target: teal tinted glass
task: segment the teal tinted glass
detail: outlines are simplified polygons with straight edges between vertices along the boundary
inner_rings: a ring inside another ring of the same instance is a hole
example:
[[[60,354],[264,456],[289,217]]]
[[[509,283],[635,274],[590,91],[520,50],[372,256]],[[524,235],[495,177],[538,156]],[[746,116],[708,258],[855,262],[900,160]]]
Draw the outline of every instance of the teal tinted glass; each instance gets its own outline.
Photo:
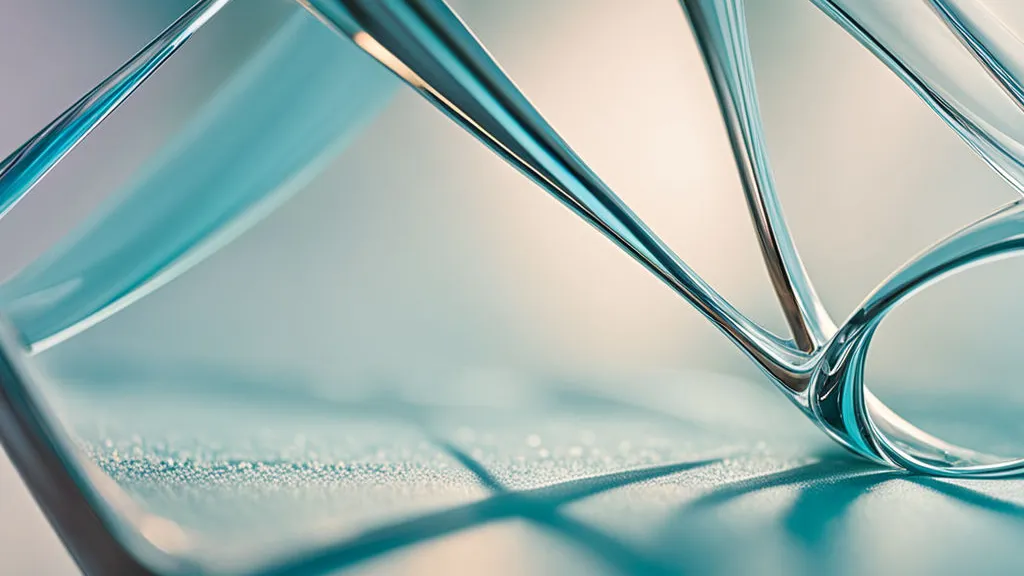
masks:
[[[913,375],[896,374],[897,394],[874,392],[923,431],[911,428],[865,393],[863,359],[890,341],[882,337],[946,282],[889,307],[942,273],[1018,248],[1021,206],[1011,206],[943,243],[888,280],[838,329],[816,296],[782,220],[762,134],[741,5],[731,2],[684,1],[723,113],[742,184],[783,317],[768,329],[739,312],[746,304],[765,304],[727,281],[715,292],[672,249],[684,250],[662,184],[693,184],[672,158],[649,167],[647,150],[663,153],[667,132],[687,133],[706,112],[633,111],[660,141],[635,138],[641,196],[633,193],[589,138],[598,113],[571,115],[581,97],[561,101],[549,92],[529,102],[511,79],[527,66],[513,56],[504,71],[443,2],[309,2],[320,21],[290,3],[201,2],[159,43],[4,162],[5,210],[45,174],[32,193],[57,196],[80,188],[105,199],[61,241],[0,286],[1,309],[12,327],[7,353],[24,360],[24,377],[68,436],[67,453],[83,454],[82,477],[100,488],[94,504],[124,523],[122,531],[184,563],[225,570],[270,566],[271,574],[342,568],[479,521],[523,517],[573,537],[553,508],[606,490],[713,466],[736,444],[757,454],[765,441],[806,450],[800,429],[773,421],[773,404],[730,378],[658,373],[704,351],[734,371],[737,358],[703,342],[702,333],[672,316],[686,299],[747,353],[774,384],[838,442],[877,463],[942,475],[992,476],[1019,469],[1012,446],[938,430],[918,410],[899,403]],[[517,14],[523,24],[556,36],[573,10],[525,11],[492,5],[462,11],[497,57],[515,53],[501,23]],[[1012,181],[1012,133],[998,155],[986,147],[998,138],[948,111],[979,111],[970,101],[942,101],[927,91],[934,77],[906,75],[907,80],[996,168]],[[236,52],[209,65],[210,39],[231,29]],[[639,572],[646,556],[608,553],[604,560]],[[70,148],[131,91],[133,96],[71,152]],[[690,219],[701,232],[718,234],[707,222],[720,205]],[[685,38],[685,20],[672,5],[676,27],[663,36]],[[621,101],[655,101],[631,84]],[[638,78],[663,80],[672,58]],[[533,95],[543,82],[526,77],[519,86]],[[616,245],[669,287],[652,282]],[[596,227],[613,245],[581,225],[577,216]],[[999,96],[1012,98],[1012,86],[996,83]],[[926,433],[999,459],[952,447]],[[537,186],[571,209],[559,211]],[[736,256],[729,245],[718,245],[716,255]],[[515,489],[542,501],[534,508]],[[199,70],[217,77],[192,83]]]

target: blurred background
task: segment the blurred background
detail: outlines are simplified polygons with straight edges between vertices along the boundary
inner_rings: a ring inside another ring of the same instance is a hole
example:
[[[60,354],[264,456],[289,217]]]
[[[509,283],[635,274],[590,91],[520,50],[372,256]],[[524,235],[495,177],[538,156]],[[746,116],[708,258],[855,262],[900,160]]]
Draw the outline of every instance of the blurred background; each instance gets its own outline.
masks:
[[[371,395],[385,389],[410,397],[494,393],[493,402],[529,402],[529,390],[552,380],[612,387],[641,380],[667,387],[683,373],[727,374],[766,389],[767,381],[703,319],[635,263],[404,87],[380,87],[380,108],[289,202],[235,241],[155,294],[41,356],[46,369],[73,389],[75,379],[185,379],[230,373],[241,394],[247,381],[270,379],[332,395]],[[613,0],[522,1],[463,0],[455,5],[501,64],[570,144],[687,262],[744,312],[781,334],[785,332],[753,235],[716,105],[687,23],[673,0],[626,3]],[[887,69],[805,0],[748,0],[748,23],[769,148],[779,190],[797,245],[832,317],[842,321],[886,275],[931,243],[1017,196]],[[114,192],[129,188],[134,176],[246,60],[272,40],[295,10],[285,2],[265,1],[227,9],[0,224],[0,275],[10,278],[61,241]],[[41,0],[0,7],[0,151],[12,151],[188,8],[187,0],[142,4],[125,0]],[[1016,287],[1021,268],[1011,260],[935,289],[881,330],[879,352],[869,362],[875,391],[898,409],[920,407],[919,393],[949,394],[980,389],[976,379],[1003,385],[988,400],[993,407],[1012,390],[1020,347],[1005,337],[1024,317]],[[75,570],[6,460],[0,463],[0,574],[71,574]]]

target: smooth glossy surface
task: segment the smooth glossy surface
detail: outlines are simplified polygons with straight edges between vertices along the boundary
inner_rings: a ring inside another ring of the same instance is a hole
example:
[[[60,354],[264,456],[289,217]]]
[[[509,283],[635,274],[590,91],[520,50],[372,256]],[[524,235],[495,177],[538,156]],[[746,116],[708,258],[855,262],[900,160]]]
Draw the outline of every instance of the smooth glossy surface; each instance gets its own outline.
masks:
[[[0,287],[6,313],[34,352],[45,350],[92,326],[174,279],[224,246],[275,209],[318,174],[387,102],[397,84],[355,48],[340,42],[312,18],[299,11],[247,63],[143,169],[134,181],[108,199],[98,213],[52,250]],[[74,119],[71,127],[52,129],[49,137],[65,144],[55,153],[48,144],[29,144],[32,155],[12,156],[10,177],[0,176],[0,194],[12,198],[26,192],[31,173],[53,164],[74,145],[82,127],[110,112],[122,99],[114,96],[130,91],[119,83],[114,88],[98,87],[97,112],[78,113],[79,103],[65,115]],[[166,58],[167,50],[140,54],[128,65],[133,87]],[[177,24],[165,33],[164,42],[180,43]],[[307,87],[297,95],[290,87],[298,85]]]
[[[1017,473],[1022,464],[951,446],[916,429],[885,408],[863,387],[863,359],[874,329],[888,311],[922,287],[966,266],[1020,250],[1022,232],[1021,205],[1012,205],[954,235],[905,267],[879,288],[846,323],[836,329],[816,297],[786,230],[775,193],[760,125],[740,2],[684,2],[710,70],[767,266],[794,337],[780,338],[746,318],[684,264],[560,138],[449,8],[441,2],[323,1],[308,2],[316,13],[526,175],[607,236],[697,308],[773,377],[781,390],[840,443],[877,462],[940,475],[985,477]],[[323,541],[291,558],[278,549],[268,573],[323,572],[462,528],[465,516],[494,520],[515,517],[565,527],[566,521],[552,511],[562,505],[621,485],[715,466],[730,441],[713,433],[707,444],[680,451],[685,439],[699,436],[693,429],[666,445],[645,430],[635,441],[652,444],[635,459],[628,445],[620,462],[609,445],[598,448],[599,463],[584,458],[585,432],[569,427],[567,447],[547,448],[542,438],[559,435],[535,429],[525,434],[525,443],[542,461],[558,452],[555,474],[571,477],[566,484],[544,477],[544,466],[526,467],[524,484],[479,462],[488,452],[468,453],[450,440],[467,434],[381,425],[381,441],[372,440],[382,420],[412,421],[417,428],[433,418],[419,415],[422,407],[395,397],[376,405],[374,399],[302,398],[271,389],[263,399],[276,408],[281,434],[224,450],[210,442],[212,436],[253,438],[269,428],[267,415],[235,421],[213,401],[203,403],[224,418],[210,435],[183,417],[160,423],[160,414],[177,400],[165,397],[157,414],[146,413],[147,402],[132,404],[126,391],[84,398],[80,414],[115,410],[116,418],[60,422],[75,430],[82,451],[122,488],[192,532],[158,531],[146,537],[205,565],[225,569],[247,566],[230,542],[218,542],[215,551],[192,539],[201,529],[245,521],[224,532],[259,527],[259,519],[245,518],[227,496],[243,494],[268,507],[265,517],[286,526],[295,502],[274,500],[277,493],[294,487],[361,496],[328,515],[334,518],[370,501],[372,511],[386,510],[392,495],[377,501],[361,493],[377,485],[426,486],[431,496],[419,501],[454,511],[417,516],[384,529],[371,529],[337,544]],[[46,295],[45,289],[64,286],[64,277],[89,276],[73,266],[95,269],[96,261],[64,256],[55,259],[73,270],[43,265],[39,279],[52,272],[59,280],[37,280],[31,275],[15,278],[8,310],[21,339],[37,352],[61,341],[46,338],[105,317],[109,294],[72,304],[77,312],[33,324],[34,313],[67,297],[60,289],[26,307],[24,297]],[[134,290],[179,263],[177,250],[191,250],[236,225],[245,226],[249,207],[276,191],[302,161],[302,154],[279,175],[241,193],[233,204],[182,236],[157,234],[156,265],[142,258],[132,275],[100,274],[101,293],[147,295],[151,289]],[[991,63],[1000,47],[983,42],[978,22],[959,21],[948,5],[940,17],[1011,98],[1014,90],[1012,65]],[[372,414],[373,425],[340,433],[335,421],[309,445],[290,430],[284,400],[295,402],[304,425],[318,408],[331,414]],[[538,394],[535,418],[543,405],[581,414],[590,401],[604,406],[608,398],[580,398],[562,389],[551,398]],[[46,166],[18,171],[19,161],[47,151],[30,143],[3,165],[9,174],[45,174]],[[598,534],[595,538],[622,554],[608,559],[626,571],[670,570],[672,563],[622,564],[624,549]],[[299,514],[287,544],[314,537],[303,533],[323,502],[315,501]],[[44,421],[23,438],[22,466],[32,466],[32,439],[59,425]],[[102,118],[89,115],[67,132],[73,144]],[[114,210],[96,230],[134,219],[133,213]],[[4,389],[32,388],[32,378],[8,374]],[[12,196],[23,195],[35,180],[10,177]],[[481,487],[495,498],[452,505],[462,497],[477,498]],[[245,548],[265,537],[256,531],[245,535]],[[516,453],[515,444],[501,442],[495,453]],[[1002,161],[978,144],[974,146],[998,167]],[[438,421],[472,420],[463,415],[441,414]],[[32,413],[33,404],[24,401],[12,412]],[[118,424],[146,431],[139,440]],[[644,425],[658,412],[640,410]],[[781,428],[774,424],[760,435],[769,438]],[[480,430],[501,419],[489,413]],[[717,383],[699,378],[693,386],[710,387]],[[623,418],[617,408],[596,413]],[[959,130],[974,134],[968,126],[952,118]],[[572,524],[568,537],[588,530]],[[346,133],[350,124],[341,120],[335,131]],[[68,248],[93,252],[86,242]],[[139,71],[157,61],[141,59]],[[170,47],[178,35],[162,39]],[[736,399],[722,400],[735,409]]]
[[[20,147],[0,162],[0,216],[6,214],[58,162],[85,138],[88,134],[128,97],[207,22],[227,4],[229,0],[200,0],[185,14],[130,60]]]
[[[1022,6],[1011,0],[915,0],[904,2],[890,2],[886,0],[811,0],[874,53],[897,74],[976,151],[1020,191],[1024,190],[1024,106],[1020,87],[1024,61]]]
[[[931,473],[982,475],[1015,472],[1024,462],[1004,461],[952,447],[918,430],[882,406],[862,385],[863,360],[873,328],[888,309],[872,302],[895,303],[934,276],[947,273],[993,253],[1016,249],[1017,220],[1003,215],[956,236],[896,277],[907,282],[883,285],[861,310],[837,331],[814,292],[790,238],[774,190],[758,113],[741,2],[730,0],[697,0],[682,3],[692,22],[717,93],[767,266],[795,338],[792,342],[777,337],[737,311],[673,253],[579,157],[547,123],[450,8],[439,0],[377,2],[314,0],[304,5],[407,83],[472,134],[595,227],[689,301],[764,369],[794,402],[810,414],[835,439],[861,455]],[[159,226],[143,226],[137,238],[124,236],[139,228],[124,224],[138,219],[134,205],[152,206],[151,197],[167,197],[160,189],[162,171],[179,172],[196,150],[180,144],[154,173],[152,187],[145,182],[68,248],[69,252],[49,257],[8,284],[6,311],[31,349],[44,349],[99,321],[155,289],[234,236],[283,197],[290,176],[314,159],[300,151],[275,174],[254,184],[242,178],[231,202],[206,193],[202,179],[189,185],[200,201],[175,198],[165,211],[142,211]],[[9,197],[21,197],[58,157],[36,139],[5,162],[4,186]],[[129,77],[143,78],[186,38],[178,29],[193,30],[221,5],[199,5],[128,65]],[[199,133],[237,113],[246,118],[248,109],[233,104],[262,77],[268,78],[279,56],[274,46],[236,86],[197,126]],[[74,108],[65,114],[72,127],[49,129],[70,148],[123,99],[121,84],[108,81],[95,90],[104,104],[99,115],[81,114]],[[324,134],[332,139],[365,115],[359,106],[355,106]],[[953,26],[966,46],[978,53],[978,34]],[[993,76],[1012,97],[1007,66]],[[958,251],[970,237],[969,256],[944,256],[945,251]],[[205,206],[203,220],[194,228],[190,211]],[[894,47],[894,59],[913,58],[908,48]],[[965,134],[971,130],[959,115],[953,124]],[[954,12],[940,9],[944,23],[954,22]],[[991,163],[1000,161],[971,140]],[[885,15],[864,4],[865,12],[884,19]],[[992,58],[979,58],[979,62],[992,72]],[[40,168],[30,159],[51,158]],[[840,20],[857,35],[851,21]],[[932,269],[916,272],[927,261]],[[259,137],[278,137],[258,130]],[[156,47],[158,56],[145,56]]]
[[[1011,474],[1024,468],[1024,460],[1006,460],[950,445],[921,431],[889,410],[863,387],[863,363],[873,328],[890,307],[871,305],[876,301],[895,303],[938,275],[949,273],[993,254],[1015,249],[1019,225],[1005,210],[951,238],[877,290],[867,305],[836,331],[816,296],[790,240],[772,184],[757,109],[740,0],[698,0],[682,3],[692,21],[716,88],[766,263],[796,339],[791,345],[744,317],[689,268],[595,175],[545,121],[452,11],[440,0],[375,3],[356,0],[310,0],[305,4],[486,144],[611,239],[690,302],[774,378],[781,388],[837,441],[863,456],[933,474],[980,476]],[[968,120],[958,115],[953,124],[992,165],[1008,175],[1005,164],[975,138]],[[915,57],[908,47],[889,44],[894,63]],[[893,26],[901,20],[867,4],[860,7]],[[857,36],[860,30],[830,5],[825,7]],[[944,47],[927,42],[920,48],[932,56]],[[930,262],[934,269],[918,272]]]

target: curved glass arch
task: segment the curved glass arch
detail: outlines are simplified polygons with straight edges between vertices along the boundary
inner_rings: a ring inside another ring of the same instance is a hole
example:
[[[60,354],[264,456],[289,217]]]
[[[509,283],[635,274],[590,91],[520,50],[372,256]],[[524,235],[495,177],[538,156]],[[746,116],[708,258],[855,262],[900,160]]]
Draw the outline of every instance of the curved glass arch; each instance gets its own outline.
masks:
[[[301,0],[302,4],[537,184],[609,238],[691,304],[768,373],[781,390],[837,441],[865,457],[933,474],[988,476],[1018,471],[1022,461],[976,463],[969,455],[952,457],[949,446],[920,433],[886,410],[865,388],[860,373],[874,318],[934,275],[950,273],[998,251],[1018,250],[1021,225],[1018,207],[1008,208],[941,243],[887,282],[838,331],[817,296],[796,251],[775,192],[761,126],[740,0],[683,0],[716,91],[763,256],[794,338],[781,338],[743,315],[675,254],[573,151],[544,119],[458,17],[442,0]],[[12,319],[28,349],[37,350],[89,326],[145,295],[242,230],[253,212],[273,208],[270,193],[288,186],[288,174],[271,186],[251,188],[215,218],[156,251],[143,246],[134,275],[103,274],[99,292],[80,291],[81,284],[104,260],[90,263],[65,255],[72,266],[44,270],[37,284],[29,273],[0,288],[3,312]],[[202,0],[141,53],[0,164],[0,213],[15,203],[228,0]],[[987,128],[1006,116],[972,106],[973,99],[942,96],[952,88],[904,63],[896,45],[875,34],[846,6],[868,11],[874,3],[813,0],[878,54],[1002,174],[1016,183],[1014,142]],[[1013,99],[1012,67],[993,64],[1003,43],[988,51],[974,19],[951,31],[957,44],[979,60],[1003,97]],[[351,117],[334,117],[343,133],[380,102],[373,99]],[[964,4],[933,2],[947,26]],[[321,137],[296,159],[300,165],[326,144]],[[168,214],[148,214],[154,226],[165,225]],[[208,241],[210,249],[188,252]],[[131,218],[115,210],[113,218]]]

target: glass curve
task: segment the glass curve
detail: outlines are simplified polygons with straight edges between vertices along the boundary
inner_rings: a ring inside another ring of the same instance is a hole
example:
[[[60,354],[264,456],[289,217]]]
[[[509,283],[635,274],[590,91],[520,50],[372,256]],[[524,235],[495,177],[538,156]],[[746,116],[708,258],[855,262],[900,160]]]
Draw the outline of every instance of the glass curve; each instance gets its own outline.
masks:
[[[773,182],[760,117],[741,0],[680,0],[699,45],[715,90],[764,260],[793,338],[781,338],[744,316],[690,268],[580,159],[519,90],[461,20],[442,0],[298,0],[305,8],[407,84],[463,128],[593,226],[689,302],[764,370],[787,397],[837,442],[873,461],[934,475],[964,477],[996,477],[1024,472],[1024,459],[999,459],[944,443],[902,420],[874,397],[863,383],[864,360],[873,332],[886,313],[926,285],[972,265],[1021,251],[1024,246],[1024,201],[1018,201],[959,231],[913,260],[874,291],[848,320],[837,327],[819,300],[791,238]],[[932,0],[898,4],[869,0],[811,0],[889,65],[995,169],[1020,190],[1024,190],[1024,135],[1010,129],[1024,112],[1021,85],[1024,57],[1017,37],[992,24],[993,17],[972,0]],[[107,259],[81,259],[71,247],[0,286],[0,307],[28,356],[92,325],[158,288],[244,231],[251,223],[280,204],[302,179],[286,171],[228,201],[220,210],[167,243],[150,242],[145,232],[119,240],[140,246],[135,275],[95,274]],[[229,0],[200,0],[146,48],[0,163],[0,213],[1,217]],[[897,39],[886,24],[899,9],[928,10],[927,24],[972,62],[974,75],[943,74],[927,44],[915,43],[917,35]],[[332,128],[307,139],[294,163],[301,164],[339,144],[327,133],[353,131],[392,88],[383,81],[352,116],[332,118]],[[183,222],[175,207],[145,216],[152,227]],[[252,70],[235,90],[246,91],[261,82],[260,70]],[[130,206],[103,216],[116,220],[140,217]],[[353,78],[360,78],[360,59],[346,56]],[[14,390],[8,378],[3,381],[6,392]],[[299,23],[294,33],[306,33]]]

